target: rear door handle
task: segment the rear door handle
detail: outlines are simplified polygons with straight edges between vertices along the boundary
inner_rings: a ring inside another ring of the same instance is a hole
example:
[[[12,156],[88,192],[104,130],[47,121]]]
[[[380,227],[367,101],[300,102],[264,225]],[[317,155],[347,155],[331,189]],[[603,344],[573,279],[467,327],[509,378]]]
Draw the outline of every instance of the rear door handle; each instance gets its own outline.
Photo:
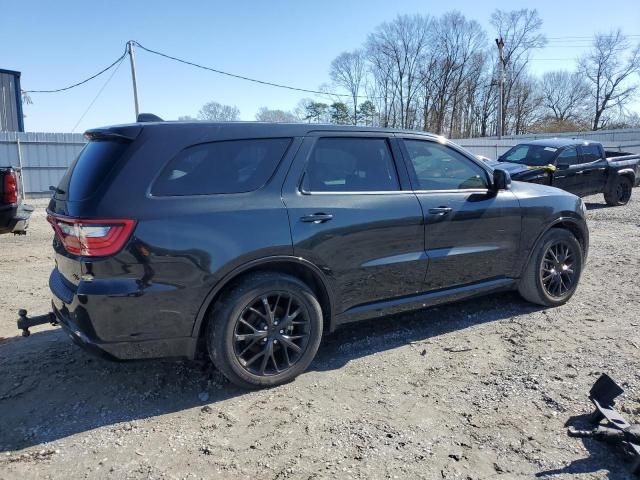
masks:
[[[333,219],[333,214],[317,213],[306,215],[300,218],[301,221],[307,223],[323,223]]]
[[[435,208],[431,208],[428,210],[429,214],[440,215],[445,215],[451,212],[453,208],[449,207],[437,207]]]

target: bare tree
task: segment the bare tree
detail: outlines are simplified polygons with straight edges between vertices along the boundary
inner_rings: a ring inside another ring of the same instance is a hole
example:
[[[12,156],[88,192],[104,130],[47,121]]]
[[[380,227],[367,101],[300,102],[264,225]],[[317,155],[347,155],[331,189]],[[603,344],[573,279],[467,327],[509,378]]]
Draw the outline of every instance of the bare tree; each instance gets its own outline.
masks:
[[[397,16],[392,22],[381,24],[367,39],[367,54],[374,64],[390,69],[391,75],[387,78],[397,100],[397,107],[399,111],[392,125],[404,128],[412,128],[415,122],[416,108],[415,102],[422,83],[421,66],[427,49],[430,43],[429,38],[431,19],[421,15],[405,16]],[[395,107],[392,102],[391,109]]]
[[[371,98],[375,100],[379,117],[379,124],[384,127],[389,127],[395,125],[395,92],[393,78],[393,69],[390,63],[392,61],[385,56],[377,54],[377,50],[372,48],[368,52],[370,70],[373,80],[367,91],[367,95]]]
[[[198,118],[201,120],[214,121],[234,121],[239,120],[240,114],[239,109],[235,106],[224,105],[217,102],[207,102],[201,109],[198,114]]]
[[[432,49],[435,60],[435,68],[438,73],[431,82],[435,87],[433,94],[434,122],[435,133],[447,133],[451,135],[458,133],[461,127],[461,118],[465,93],[465,87],[474,91],[479,75],[479,71],[484,65],[483,47],[487,42],[486,34],[475,20],[467,20],[461,13],[453,11],[445,14],[435,23],[434,32],[438,45]]]
[[[567,71],[551,71],[544,74],[541,80],[541,92],[543,99],[546,116],[550,117],[559,122],[575,121],[582,119],[585,115],[586,100],[590,93],[590,87],[579,72],[571,73]]]
[[[532,125],[539,116],[541,107],[543,103],[543,97],[540,92],[538,83],[532,76],[524,75],[513,85],[512,92],[512,99],[510,107],[511,128],[515,135],[529,133],[529,126]]]
[[[579,63],[579,70],[588,80],[591,85],[591,94],[593,105],[592,129],[597,130],[603,127],[608,121],[606,112],[615,107],[621,112],[638,91],[638,84],[632,81],[633,74],[640,72],[640,43],[630,51],[631,44],[619,29],[618,30],[609,34],[599,34],[595,36],[592,49],[589,53],[582,57]]]
[[[291,123],[299,121],[298,117],[294,113],[287,111],[277,109],[273,110],[269,109],[266,107],[261,107],[258,111],[255,116],[257,121],[266,122],[287,123]]]
[[[512,99],[512,92],[520,77],[525,74],[532,49],[539,48],[546,44],[546,38],[541,34],[542,21],[536,9],[522,9],[510,11],[496,10],[491,16],[491,23],[495,28],[497,36],[503,38],[505,46],[504,51],[506,81],[503,99],[503,111],[507,113],[503,121],[503,131],[507,132],[505,126],[515,123],[506,116],[515,109],[509,109]]]
[[[495,72],[492,70],[487,70],[480,78],[475,100],[474,101],[474,109],[476,121],[474,128],[474,132],[471,136],[479,135],[480,136],[487,136],[494,128],[493,120],[496,116],[498,97],[498,89],[495,80]]]
[[[332,61],[329,74],[332,81],[349,92],[351,96],[353,112],[352,121],[354,125],[357,124],[358,101],[366,75],[366,58],[363,50],[356,50],[352,52],[343,52]]]

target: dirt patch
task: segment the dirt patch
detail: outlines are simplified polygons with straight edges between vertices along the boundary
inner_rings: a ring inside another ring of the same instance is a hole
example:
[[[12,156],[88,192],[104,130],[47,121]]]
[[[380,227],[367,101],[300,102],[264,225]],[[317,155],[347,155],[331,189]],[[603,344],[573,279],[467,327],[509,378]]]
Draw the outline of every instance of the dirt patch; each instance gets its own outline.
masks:
[[[456,478],[465,479],[546,477],[579,479],[631,479],[624,456],[595,441],[567,438],[564,422],[591,409],[585,394],[602,371],[610,374],[627,390],[621,406],[631,421],[640,422],[640,201],[619,208],[600,208],[602,197],[593,197],[589,213],[591,244],[589,261],[576,296],[564,307],[546,310],[524,303],[516,294],[504,294],[405,315],[369,321],[342,329],[325,340],[310,370],[289,385],[258,392],[246,392],[229,385],[213,368],[195,363],[167,361],[112,363],[90,356],[71,343],[60,330],[45,326],[35,328],[31,338],[16,337],[15,316],[20,307],[36,314],[49,310],[48,277],[53,261],[50,245],[52,234],[44,215],[44,204],[39,202],[27,237],[0,236],[0,478],[256,478]]]

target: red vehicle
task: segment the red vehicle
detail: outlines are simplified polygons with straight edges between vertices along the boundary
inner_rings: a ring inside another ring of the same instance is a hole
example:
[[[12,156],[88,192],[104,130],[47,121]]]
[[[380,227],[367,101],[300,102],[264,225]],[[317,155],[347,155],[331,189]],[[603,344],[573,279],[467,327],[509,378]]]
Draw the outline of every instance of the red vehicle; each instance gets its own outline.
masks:
[[[25,234],[33,207],[23,204],[22,199],[23,197],[20,185],[20,169],[13,167],[0,167],[0,234],[8,233],[21,234]]]

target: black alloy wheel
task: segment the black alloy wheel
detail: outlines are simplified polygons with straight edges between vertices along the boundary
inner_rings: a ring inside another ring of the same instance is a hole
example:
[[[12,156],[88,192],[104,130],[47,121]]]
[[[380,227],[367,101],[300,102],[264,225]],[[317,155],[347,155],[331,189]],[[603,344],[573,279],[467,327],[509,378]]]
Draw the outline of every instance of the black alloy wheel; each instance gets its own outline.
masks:
[[[322,337],[324,318],[322,309],[314,291],[300,279],[284,273],[267,271],[248,274],[229,286],[217,301],[210,315],[207,331],[207,345],[210,357],[217,368],[232,382],[241,387],[250,389],[276,386],[289,382],[306,370],[317,353]]]
[[[576,257],[576,253],[568,242],[562,241],[558,241],[548,246],[541,263],[540,272],[542,283],[547,294],[555,298],[561,298],[571,291],[576,280],[574,265]]]
[[[237,318],[234,330],[234,352],[238,363],[251,374],[260,376],[280,374],[293,367],[300,359],[308,344],[310,336],[310,318],[305,306],[290,292],[271,292],[254,299],[242,312]]]
[[[631,194],[632,189],[631,182],[625,181],[621,181],[617,184],[615,193],[617,200],[619,204],[626,204],[630,200]]]
[[[619,176],[616,180],[614,184],[609,187],[604,193],[604,197],[607,204],[611,206],[622,206],[627,204],[630,200],[632,195],[633,183],[631,179],[627,176]]]
[[[525,300],[540,305],[548,307],[555,307],[566,303],[576,291],[582,271],[584,260],[582,246],[573,233],[565,228],[551,228],[538,241],[519,280],[518,291]]]

